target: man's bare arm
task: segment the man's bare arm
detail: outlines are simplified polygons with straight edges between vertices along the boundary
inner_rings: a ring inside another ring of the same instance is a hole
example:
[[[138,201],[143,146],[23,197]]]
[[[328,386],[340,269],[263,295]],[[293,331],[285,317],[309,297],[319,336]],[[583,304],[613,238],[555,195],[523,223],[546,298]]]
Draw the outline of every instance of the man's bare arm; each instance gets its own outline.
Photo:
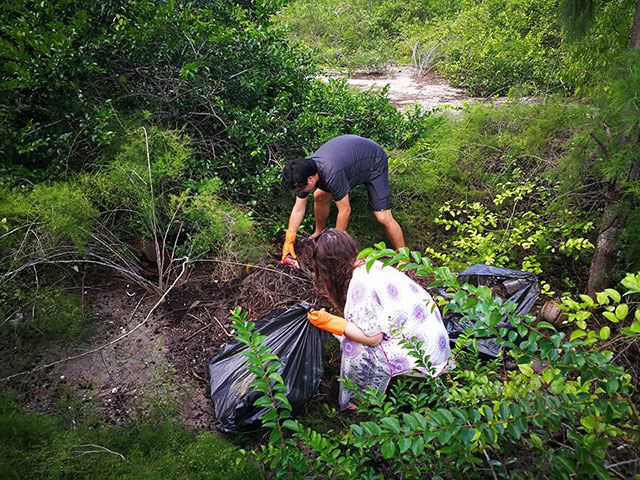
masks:
[[[306,208],[308,197],[302,198],[296,196],[296,200],[291,212],[287,229],[288,230],[296,233],[303,220],[306,212]]]

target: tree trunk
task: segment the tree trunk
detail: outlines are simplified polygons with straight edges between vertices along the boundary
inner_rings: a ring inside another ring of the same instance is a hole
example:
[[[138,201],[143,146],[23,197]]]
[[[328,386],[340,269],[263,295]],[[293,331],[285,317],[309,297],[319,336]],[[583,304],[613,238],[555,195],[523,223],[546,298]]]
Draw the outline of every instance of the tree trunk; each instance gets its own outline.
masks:
[[[602,227],[598,235],[590,268],[586,294],[592,295],[596,292],[609,287],[609,277],[616,263],[615,245],[620,232],[626,224],[627,212],[618,204],[623,197],[621,185],[617,180],[610,184],[605,193],[605,209],[603,215]],[[633,24],[630,37],[630,49],[640,48],[640,0],[638,0]],[[635,180],[639,178],[640,168],[640,159],[631,165],[627,180]],[[638,137],[625,140],[638,142]]]
[[[634,21],[631,33],[630,42],[630,47],[631,49],[640,47],[640,0],[637,3]]]
[[[620,188],[617,181],[610,184],[605,194],[606,204],[603,215],[602,226],[596,241],[594,253],[590,266],[589,275],[587,286],[587,294],[592,296],[597,292],[609,287],[610,278],[610,274],[616,262],[615,246],[619,234],[626,222],[626,214],[619,207],[618,203],[620,199]]]

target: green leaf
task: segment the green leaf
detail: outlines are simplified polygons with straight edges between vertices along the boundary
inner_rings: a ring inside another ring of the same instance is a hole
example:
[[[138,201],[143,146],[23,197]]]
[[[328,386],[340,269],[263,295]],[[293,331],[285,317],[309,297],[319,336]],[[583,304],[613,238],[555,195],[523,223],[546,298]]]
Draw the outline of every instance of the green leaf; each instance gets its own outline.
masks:
[[[551,330],[556,331],[556,328],[551,324],[545,321],[540,321],[542,322],[538,322],[537,327],[543,329],[547,329]]]
[[[594,302],[592,298],[590,296],[583,294],[581,294],[579,295],[583,302],[584,303],[585,303],[587,307],[589,307],[593,306]]]
[[[491,421],[494,417],[493,410],[489,407],[485,405],[482,408],[482,410],[484,414],[488,421]]]
[[[542,449],[542,445],[543,446],[541,438],[537,435],[534,433],[532,431],[529,435],[530,439],[534,446],[538,447],[536,448]]]
[[[399,451],[401,454],[405,452],[411,447],[412,443],[412,439],[409,437],[401,437],[398,442],[398,447]]]
[[[599,333],[600,339],[605,340],[607,340],[610,336],[610,328],[607,326],[605,326],[601,328]]]
[[[587,432],[591,432],[595,429],[598,422],[596,417],[592,415],[591,415],[580,418],[580,422],[585,428]]]
[[[392,458],[394,456],[396,448],[394,443],[389,439],[388,439],[383,442],[381,449],[381,451],[383,458],[388,459]]]
[[[381,420],[380,423],[395,433],[399,433],[400,431],[400,425],[397,419],[396,418],[392,418],[386,417]]]
[[[415,438],[412,443],[411,450],[415,457],[416,456],[421,456],[424,451],[425,445],[425,441],[423,437],[419,436],[419,437]]]
[[[620,320],[622,320],[627,316],[628,312],[628,305],[626,304],[621,304],[616,307],[615,314],[615,316]]]
[[[495,443],[496,439],[496,434],[494,430],[490,427],[487,427],[483,429],[482,433],[484,437],[488,444],[492,444]]]
[[[521,429],[518,423],[516,422],[512,422],[514,423],[509,423],[507,427],[509,431],[516,439],[520,439],[521,435]]]
[[[604,311],[602,315],[613,323],[618,323],[619,321],[618,317],[612,312],[608,311]]]
[[[531,377],[534,373],[533,367],[529,364],[519,364],[517,365],[522,374],[527,377]]]
[[[467,427],[463,427],[461,435],[461,439],[464,444],[469,444],[473,439],[475,435],[475,432],[473,428]]]
[[[586,337],[588,333],[583,330],[574,330],[569,338],[569,341],[573,342],[576,338],[579,338]]]
[[[281,438],[279,430],[275,427],[271,432],[271,433],[269,437],[269,443],[274,444],[276,444],[280,442]]]
[[[297,421],[296,421],[289,419],[283,422],[282,426],[296,432],[299,432],[303,430],[303,428],[301,424]]]
[[[604,292],[597,292],[596,295],[597,302],[601,305],[606,305],[609,303],[609,299],[608,295]]]
[[[268,377],[271,383],[272,382],[276,382],[282,384],[284,384],[284,382],[280,374],[273,372],[274,373],[270,373]]]
[[[610,298],[612,298],[616,303],[620,302],[621,298],[621,294],[614,289],[610,288],[604,290]]]

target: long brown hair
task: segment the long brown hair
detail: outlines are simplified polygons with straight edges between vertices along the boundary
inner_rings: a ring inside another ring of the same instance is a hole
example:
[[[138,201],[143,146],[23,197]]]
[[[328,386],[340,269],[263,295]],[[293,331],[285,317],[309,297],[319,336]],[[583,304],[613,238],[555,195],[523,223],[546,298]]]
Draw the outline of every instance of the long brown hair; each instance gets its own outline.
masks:
[[[358,253],[358,247],[356,241],[347,233],[341,230],[333,229],[327,229],[314,239],[312,258],[315,274],[315,281],[324,291],[332,305],[343,315],[348,287],[352,277],[354,266]]]

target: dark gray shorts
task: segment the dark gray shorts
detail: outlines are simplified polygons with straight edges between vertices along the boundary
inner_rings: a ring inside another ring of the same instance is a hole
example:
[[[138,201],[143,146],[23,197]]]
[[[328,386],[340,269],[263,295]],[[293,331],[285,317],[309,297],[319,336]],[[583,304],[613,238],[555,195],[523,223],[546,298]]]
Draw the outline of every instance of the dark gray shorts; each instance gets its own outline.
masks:
[[[388,210],[391,208],[389,191],[388,168],[388,163],[385,163],[384,169],[374,178],[364,183],[364,184],[368,191],[369,201],[369,207],[374,211]]]

